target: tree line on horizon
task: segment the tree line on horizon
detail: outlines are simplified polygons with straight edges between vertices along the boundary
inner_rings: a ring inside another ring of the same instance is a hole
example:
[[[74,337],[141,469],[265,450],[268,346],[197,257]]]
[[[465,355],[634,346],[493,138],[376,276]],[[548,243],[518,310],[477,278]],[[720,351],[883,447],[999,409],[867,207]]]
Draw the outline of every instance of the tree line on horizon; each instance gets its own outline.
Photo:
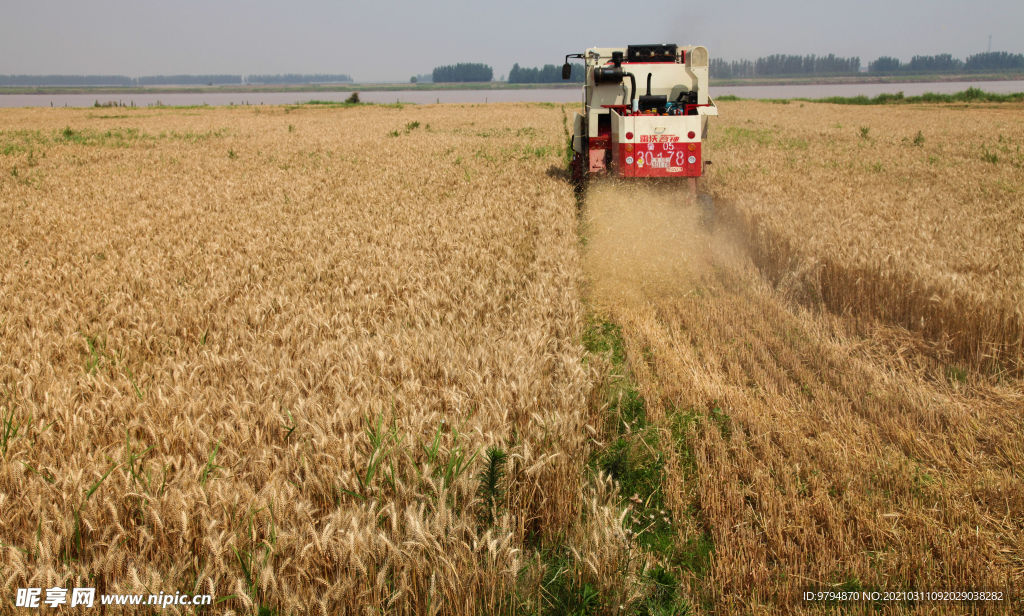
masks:
[[[784,75],[832,74],[856,73],[860,71],[861,62],[859,57],[840,57],[830,54],[826,56],[808,55],[804,56],[796,55],[776,54],[759,58],[754,61],[747,60],[727,61],[720,58],[712,58],[709,65],[711,77],[719,79],[744,78]]]
[[[299,84],[322,83],[350,83],[354,80],[348,75],[344,74],[286,74],[280,75],[167,75],[144,76],[135,78],[119,75],[0,75],[0,86],[107,86],[130,87],[165,85],[232,85],[255,84]]]
[[[857,57],[841,57],[831,54],[822,56],[773,54],[752,60],[727,61],[719,58],[712,58],[710,64],[710,76],[720,79],[735,79],[789,75],[795,76],[856,74],[861,72],[861,59]],[[883,56],[868,64],[868,72],[874,74],[897,73],[946,73],[1012,70],[1024,70],[1024,54],[1013,54],[1006,52],[985,52],[968,56],[964,62],[948,54],[913,57],[910,62],[902,63],[899,59]],[[491,67],[481,64],[460,64],[434,69],[433,82],[460,82],[489,81],[494,77]],[[509,73],[507,83],[562,83],[561,66],[548,64],[540,68],[521,67],[516,62]],[[570,82],[584,82],[585,75],[582,65],[574,64]]]
[[[480,63],[461,63],[453,65],[440,66],[433,69],[432,76],[432,81],[436,83],[471,82],[490,82],[493,78],[493,70],[490,66]]]
[[[895,57],[883,56],[868,64],[868,72],[873,73],[891,74],[900,73],[947,73],[1016,70],[1024,70],[1024,54],[1013,54],[1005,52],[983,52],[969,56],[963,61],[948,54],[943,54],[928,56],[914,56],[909,62],[905,63]]]
[[[353,81],[352,77],[346,74],[279,74],[275,75],[250,75],[246,76],[245,81],[251,84],[315,84],[350,83]]]
[[[717,79],[737,79],[774,76],[838,75],[859,73],[861,69],[860,57],[843,58],[830,54],[826,56],[808,55],[804,56],[776,54],[759,58],[755,61],[747,60],[726,61],[720,58],[712,58],[710,64],[710,76]],[[1013,54],[1006,52],[985,52],[968,56],[964,61],[947,54],[914,56],[910,61],[905,63],[894,57],[884,56],[868,63],[868,72],[874,74],[940,74],[1011,70],[1024,70],[1024,54]]]
[[[546,64],[541,68],[523,68],[516,63],[509,72],[507,83],[563,83],[561,72],[563,68],[559,65]],[[582,83],[585,79],[585,71],[582,64],[573,63],[571,77],[567,82],[572,83]]]

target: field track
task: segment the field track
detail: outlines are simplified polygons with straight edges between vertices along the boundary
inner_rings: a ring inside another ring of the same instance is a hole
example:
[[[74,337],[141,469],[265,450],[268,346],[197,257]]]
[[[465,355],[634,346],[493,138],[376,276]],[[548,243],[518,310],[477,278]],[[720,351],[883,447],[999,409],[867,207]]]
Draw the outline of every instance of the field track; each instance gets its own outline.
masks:
[[[1020,300],[1024,295],[1021,194],[1024,132],[1019,106],[890,108],[729,102],[712,130],[709,187],[719,199],[719,224],[709,232],[666,187],[597,182],[579,212],[564,173],[565,111],[554,105],[322,106],[1,111],[0,122],[0,572],[6,597],[22,586],[97,586],[100,592],[210,592],[235,613],[513,614],[518,613],[803,613],[820,608],[801,599],[806,589],[1011,591],[1024,583],[1024,431]],[[879,606],[883,613],[1005,613],[1021,604],[1008,601],[975,604],[903,603]]]

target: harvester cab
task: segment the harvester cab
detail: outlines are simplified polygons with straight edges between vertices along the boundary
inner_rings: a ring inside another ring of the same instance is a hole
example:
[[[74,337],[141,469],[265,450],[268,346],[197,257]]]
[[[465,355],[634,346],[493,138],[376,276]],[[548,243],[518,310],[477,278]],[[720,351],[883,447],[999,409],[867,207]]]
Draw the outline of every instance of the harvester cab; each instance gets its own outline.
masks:
[[[702,148],[702,140],[706,138],[709,116],[718,116],[718,110],[708,91],[708,52],[704,46],[682,46],[674,44],[653,44],[649,45],[630,45],[624,48],[590,48],[583,54],[569,54],[563,67],[563,79],[571,78],[570,57],[585,60],[586,79],[582,94],[583,111],[575,113],[573,144],[573,181],[581,192],[592,175],[650,178],[686,178],[692,193],[697,193],[697,179],[703,175],[708,161]]]

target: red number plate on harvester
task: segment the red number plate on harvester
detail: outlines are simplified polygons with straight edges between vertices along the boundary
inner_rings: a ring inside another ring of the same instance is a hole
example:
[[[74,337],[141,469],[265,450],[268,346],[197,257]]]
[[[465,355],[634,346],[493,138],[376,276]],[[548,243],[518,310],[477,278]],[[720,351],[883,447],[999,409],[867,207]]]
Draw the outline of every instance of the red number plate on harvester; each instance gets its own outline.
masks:
[[[700,152],[700,143],[654,142],[645,140],[657,138],[670,139],[674,136],[639,136],[640,143],[633,145],[632,151],[628,151],[625,144],[620,145],[621,175],[628,177],[691,177],[700,176],[702,167]],[[690,145],[694,146],[693,150],[688,149]]]

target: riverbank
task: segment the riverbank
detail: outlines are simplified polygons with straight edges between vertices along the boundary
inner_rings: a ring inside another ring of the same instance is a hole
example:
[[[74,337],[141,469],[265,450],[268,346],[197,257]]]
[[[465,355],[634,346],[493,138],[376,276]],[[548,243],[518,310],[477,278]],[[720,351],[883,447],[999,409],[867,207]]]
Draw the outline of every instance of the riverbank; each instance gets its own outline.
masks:
[[[182,86],[127,87],[109,86],[0,87],[0,95],[25,94],[59,95],[84,94],[99,96],[116,95],[185,94],[254,94],[261,93],[374,92],[476,90],[495,90],[578,89],[583,84],[577,83],[532,84],[510,84],[506,82],[468,83],[404,83],[393,83],[262,85]],[[975,82],[982,81],[1024,81],[1024,73],[993,73],[995,74],[911,75],[800,77],[734,79],[711,79],[711,87],[814,85],[830,85]]]
[[[464,90],[492,90],[579,89],[582,83],[530,84],[510,84],[503,82],[487,82],[485,83],[428,83],[424,84],[402,83],[329,84],[265,85],[183,86],[125,87],[114,86],[32,87],[0,87],[0,95],[9,94],[39,94],[66,95],[71,94],[116,95],[185,94],[225,94],[346,92],[433,91]]]
[[[176,106],[295,105],[315,100],[343,104],[353,93],[328,91],[318,92],[295,91],[257,92],[189,92],[183,90],[161,93],[130,92],[125,94],[92,92],[72,94],[33,93],[0,95],[0,107],[81,107],[108,106],[125,107]],[[835,97],[855,99],[859,102],[870,102],[879,97],[885,97],[884,102],[913,102],[914,97],[928,96],[932,98],[970,93],[972,101],[980,91],[1001,97],[1024,92],[1024,80],[963,83],[959,82],[885,83],[813,85],[711,86],[710,93],[717,101],[731,98],[777,100],[803,100],[841,102]],[[581,98],[580,87],[474,89],[454,88],[429,90],[425,89],[406,89],[382,91],[360,91],[361,102],[384,104],[477,104],[525,102],[579,105]]]

